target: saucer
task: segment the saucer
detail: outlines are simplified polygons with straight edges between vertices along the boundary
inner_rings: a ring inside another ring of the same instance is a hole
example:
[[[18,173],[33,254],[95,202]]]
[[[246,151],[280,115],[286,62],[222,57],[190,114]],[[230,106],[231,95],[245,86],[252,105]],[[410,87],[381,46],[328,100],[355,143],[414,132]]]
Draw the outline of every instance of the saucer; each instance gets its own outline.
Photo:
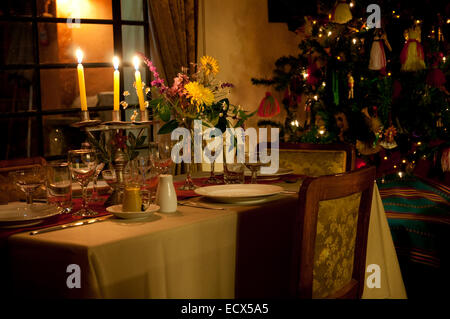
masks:
[[[155,212],[156,212],[161,208],[157,205],[152,204],[148,206],[148,207],[145,211],[135,212],[123,212],[122,209],[122,204],[118,204],[120,205],[115,205],[107,207],[106,210],[114,215],[119,218],[126,219],[139,219],[146,218],[150,216]]]

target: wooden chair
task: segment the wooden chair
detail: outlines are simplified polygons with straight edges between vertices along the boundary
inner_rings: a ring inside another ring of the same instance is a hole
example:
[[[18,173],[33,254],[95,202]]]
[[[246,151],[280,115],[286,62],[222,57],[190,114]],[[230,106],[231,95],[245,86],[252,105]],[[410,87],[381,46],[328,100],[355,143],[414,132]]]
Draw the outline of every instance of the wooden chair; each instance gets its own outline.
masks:
[[[29,158],[21,158],[9,160],[4,160],[0,161],[0,173],[9,173],[7,172],[23,169],[31,168],[37,166],[44,166],[46,165],[46,161],[44,158],[40,157],[33,157]]]
[[[347,144],[321,144],[295,143],[281,143],[279,149],[280,167],[293,169],[296,174],[311,176],[318,176],[341,173],[353,170],[355,167],[355,149],[353,145]]]
[[[302,184],[299,195],[299,208],[294,225],[294,236],[293,259],[291,272],[292,276],[290,291],[290,295],[302,298],[360,298],[364,289],[366,253],[368,230],[376,168],[369,167],[350,172],[339,174],[306,179]]]

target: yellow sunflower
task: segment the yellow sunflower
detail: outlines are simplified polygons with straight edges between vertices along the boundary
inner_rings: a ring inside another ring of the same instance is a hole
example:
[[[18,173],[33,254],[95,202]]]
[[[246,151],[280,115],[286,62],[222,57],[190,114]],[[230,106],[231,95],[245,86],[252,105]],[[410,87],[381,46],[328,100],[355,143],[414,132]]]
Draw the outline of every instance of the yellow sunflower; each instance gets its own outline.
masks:
[[[192,82],[190,82],[184,86],[188,94],[188,95],[191,99],[191,103],[196,105],[199,108],[200,105],[210,106],[214,101],[214,95],[212,91],[196,81]]]
[[[219,71],[219,66],[217,61],[215,58],[208,56],[203,56],[202,58],[201,56],[200,62],[202,67],[205,71],[205,74],[208,76],[210,74],[216,75]]]

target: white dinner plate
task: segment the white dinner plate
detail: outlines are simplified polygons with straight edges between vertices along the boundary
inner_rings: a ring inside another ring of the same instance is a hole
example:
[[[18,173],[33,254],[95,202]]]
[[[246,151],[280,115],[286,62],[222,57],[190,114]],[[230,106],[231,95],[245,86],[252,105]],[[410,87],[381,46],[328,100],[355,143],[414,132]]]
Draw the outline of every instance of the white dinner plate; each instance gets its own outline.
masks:
[[[196,194],[203,196],[216,201],[227,203],[245,203],[258,202],[271,196],[276,195],[285,190],[282,187],[274,185],[258,184],[229,184],[225,185],[220,185],[201,187],[194,190]]]
[[[30,226],[38,224],[42,222],[46,219],[61,213],[61,209],[55,206],[42,203],[33,203],[29,208],[27,203],[21,202],[12,202],[7,205],[0,205],[0,227],[5,228],[14,228],[21,227]]]
[[[124,219],[139,219],[146,218],[150,216],[155,212],[159,210],[161,208],[157,205],[151,204],[145,211],[137,212],[123,212],[122,209],[122,204],[118,204],[120,205],[115,205],[107,207],[107,211],[115,215],[116,217]]]

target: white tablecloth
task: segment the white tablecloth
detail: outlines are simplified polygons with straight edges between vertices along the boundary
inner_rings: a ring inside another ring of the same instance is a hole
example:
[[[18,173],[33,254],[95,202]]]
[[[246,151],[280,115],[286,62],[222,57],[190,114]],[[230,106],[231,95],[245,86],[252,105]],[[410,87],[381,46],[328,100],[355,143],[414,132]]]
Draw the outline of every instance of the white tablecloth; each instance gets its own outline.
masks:
[[[30,297],[43,297],[144,298],[233,298],[235,293],[236,236],[238,215],[251,208],[244,206],[229,206],[225,211],[200,209],[182,206],[176,214],[156,214],[151,219],[139,221],[112,219],[89,225],[31,236],[27,232],[10,236],[8,243],[12,268],[13,287],[16,295],[24,295]],[[367,264],[379,264],[381,271],[381,288],[364,288],[364,298],[407,298],[395,251],[384,211],[377,187],[375,187],[369,230]],[[67,288],[66,281],[69,274],[66,270],[69,264],[78,264],[81,270],[81,288]],[[298,185],[291,185],[290,188],[298,189]]]

